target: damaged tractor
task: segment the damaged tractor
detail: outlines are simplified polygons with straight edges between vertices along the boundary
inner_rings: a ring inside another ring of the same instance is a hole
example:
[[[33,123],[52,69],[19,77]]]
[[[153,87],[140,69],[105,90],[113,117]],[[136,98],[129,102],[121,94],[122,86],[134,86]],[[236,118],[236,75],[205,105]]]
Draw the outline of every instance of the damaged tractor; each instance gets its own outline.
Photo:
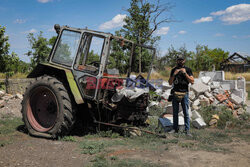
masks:
[[[117,124],[126,123],[134,125],[140,125],[144,123],[147,118],[148,114],[146,110],[149,98],[149,89],[153,89],[148,82],[155,53],[155,48],[149,46],[139,45],[129,40],[110,34],[86,29],[72,28],[73,27],[55,25],[55,29],[58,35],[55,43],[52,49],[47,63],[38,64],[28,76],[28,78],[34,78],[26,90],[22,104],[22,113],[24,122],[29,134],[36,136],[52,138],[68,134],[71,130],[75,122],[77,113],[81,113],[88,112],[93,122],[103,122]]]

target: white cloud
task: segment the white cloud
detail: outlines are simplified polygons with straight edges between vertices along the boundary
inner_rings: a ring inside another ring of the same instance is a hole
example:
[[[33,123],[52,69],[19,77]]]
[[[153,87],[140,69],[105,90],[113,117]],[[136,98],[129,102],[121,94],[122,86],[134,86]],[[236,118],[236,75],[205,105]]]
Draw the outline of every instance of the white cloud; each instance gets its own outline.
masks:
[[[201,17],[201,18],[194,21],[192,22],[195,24],[205,22],[209,22],[213,21],[213,18],[210,16],[206,17]]]
[[[163,27],[161,28],[155,32],[157,36],[158,35],[166,35],[170,29],[170,27]]]
[[[37,0],[38,2],[43,3],[47,3],[52,1],[54,0]]]
[[[123,15],[119,14],[117,15],[116,16],[112,18],[112,20],[106,22],[100,25],[99,28],[101,30],[107,30],[123,26],[124,24],[124,20],[126,16],[126,14]]]
[[[235,39],[239,37],[237,35],[233,35],[233,36],[231,37]]]
[[[33,28],[29,30],[22,33],[28,34],[29,33],[36,33],[37,31],[37,30]]]
[[[186,34],[187,32],[183,30],[182,30],[177,33],[181,34]]]
[[[53,26],[52,28],[48,29],[48,32],[55,32],[55,30]]]
[[[221,37],[225,35],[221,33],[217,33],[213,36],[217,37]]]
[[[22,24],[26,22],[26,20],[22,19],[18,19],[14,20],[14,23],[17,24]]]
[[[219,17],[224,23],[229,24],[238,24],[242,22],[244,22],[250,20],[250,4],[237,4],[239,5],[234,5],[229,7],[224,10],[219,11],[215,12],[212,12],[211,15],[216,16],[221,16]]]

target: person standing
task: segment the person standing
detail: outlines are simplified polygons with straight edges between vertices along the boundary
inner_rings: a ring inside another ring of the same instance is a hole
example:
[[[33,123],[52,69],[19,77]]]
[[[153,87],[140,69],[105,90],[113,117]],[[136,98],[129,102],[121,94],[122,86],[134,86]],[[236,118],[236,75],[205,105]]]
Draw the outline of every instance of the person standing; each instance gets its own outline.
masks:
[[[171,85],[173,84],[172,94],[173,94],[172,104],[173,108],[173,130],[169,132],[172,133],[178,133],[179,130],[178,125],[178,120],[179,104],[180,102],[183,110],[185,126],[185,133],[190,136],[192,136],[190,133],[190,124],[189,111],[188,113],[189,107],[189,98],[188,87],[189,83],[193,84],[194,83],[194,79],[193,74],[191,69],[185,66],[185,57],[182,55],[178,55],[177,58],[177,65],[171,71],[169,80],[169,84]]]

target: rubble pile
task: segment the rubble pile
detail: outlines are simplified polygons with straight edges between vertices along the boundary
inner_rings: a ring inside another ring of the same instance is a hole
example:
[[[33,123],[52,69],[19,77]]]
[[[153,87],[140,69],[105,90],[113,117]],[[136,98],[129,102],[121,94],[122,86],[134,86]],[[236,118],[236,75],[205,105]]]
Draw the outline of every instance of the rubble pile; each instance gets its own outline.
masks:
[[[15,95],[8,94],[3,91],[0,90],[0,120],[1,118],[12,117],[21,117],[21,111],[20,113],[21,107],[21,102],[23,98],[23,97],[20,93],[16,93]]]
[[[192,125],[198,129],[207,126],[203,119],[201,115],[197,112],[201,107],[205,107],[210,105],[219,106],[225,106],[232,110],[233,116],[237,117],[245,112],[243,108],[247,97],[246,92],[246,83],[244,78],[239,78],[236,80],[224,80],[224,71],[205,72],[201,71],[199,77],[200,78],[195,78],[195,83],[192,85],[190,85],[189,96],[189,101],[190,105],[189,110],[189,115]],[[157,106],[163,109],[164,113],[160,117],[169,120],[163,124],[161,119],[159,119],[159,124],[167,131],[172,128],[165,128],[167,127],[171,127],[173,123],[173,115],[172,103],[167,101],[172,87],[165,81],[162,82],[162,87],[155,85],[157,88],[156,93],[160,98],[150,103],[149,108],[153,106]],[[179,107],[179,125],[180,127],[184,126],[184,121],[182,109],[181,104]],[[214,115],[209,123],[209,126],[216,126],[219,119],[218,115]]]

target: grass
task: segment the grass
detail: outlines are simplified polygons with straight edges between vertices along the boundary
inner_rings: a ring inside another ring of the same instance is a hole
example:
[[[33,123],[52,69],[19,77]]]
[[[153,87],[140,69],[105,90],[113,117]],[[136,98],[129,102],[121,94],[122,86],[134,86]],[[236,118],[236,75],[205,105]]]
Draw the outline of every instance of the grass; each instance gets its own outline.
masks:
[[[153,163],[140,160],[136,159],[118,159],[116,156],[115,160],[113,157],[108,158],[103,154],[99,155],[98,155],[90,162],[92,162],[91,167],[158,167],[159,165]]]
[[[61,138],[59,138],[59,140],[69,142],[77,142],[77,139],[73,136],[65,136]]]
[[[3,119],[1,120],[0,118],[0,145],[1,147],[6,146],[4,145],[11,143],[14,139],[15,141],[15,137],[13,137],[15,134],[17,127],[18,127],[23,124],[22,120],[19,118],[12,118],[14,119],[6,118],[8,119]]]
[[[250,100],[250,84],[246,84],[246,90],[248,94],[248,100]]]
[[[247,80],[245,81],[250,81],[250,72],[240,73],[225,72],[225,79],[228,80],[237,80],[237,78],[242,76],[243,77]]]
[[[9,78],[13,79],[24,78],[26,78],[28,74],[24,73],[18,73],[20,72],[16,73],[12,76]],[[6,78],[6,74],[4,73],[0,73],[0,79],[5,79]]]
[[[82,153],[85,154],[90,154],[90,155],[99,153],[104,151],[108,148],[112,147],[113,146],[119,145],[123,145],[125,144],[123,140],[119,140],[115,139],[114,140],[106,139],[107,140],[103,139],[98,139],[100,140],[96,139],[92,140],[86,139],[88,140],[84,140],[80,142],[80,148],[82,149]]]

